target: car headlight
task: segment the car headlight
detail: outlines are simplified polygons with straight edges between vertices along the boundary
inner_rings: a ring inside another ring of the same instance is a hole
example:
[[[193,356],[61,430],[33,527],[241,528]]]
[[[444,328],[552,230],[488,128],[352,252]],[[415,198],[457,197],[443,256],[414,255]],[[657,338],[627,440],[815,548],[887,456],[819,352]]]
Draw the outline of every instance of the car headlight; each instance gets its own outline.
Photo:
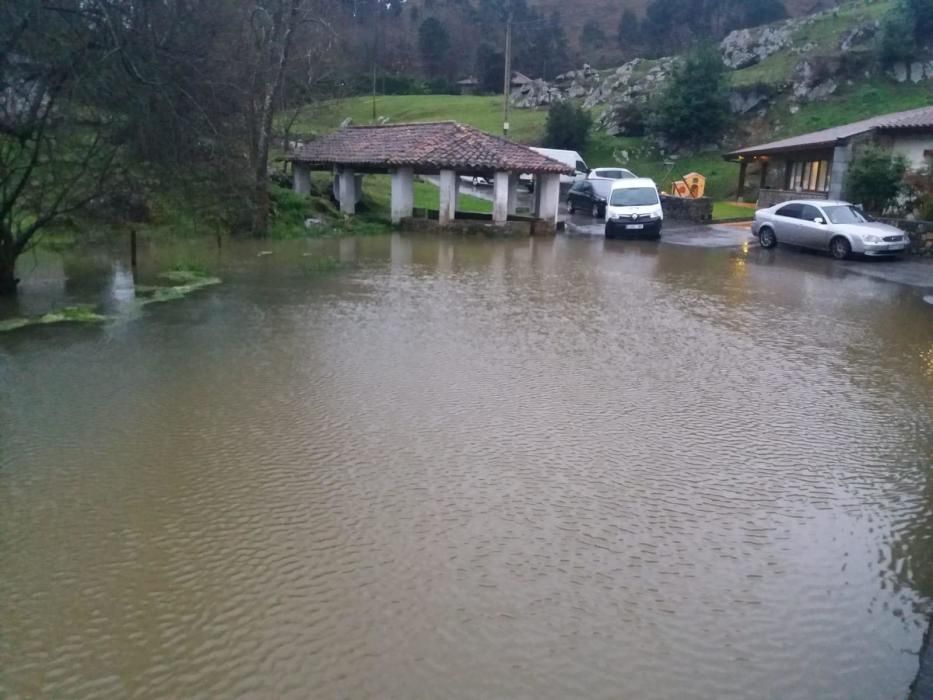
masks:
[[[863,242],[871,244],[876,244],[882,242],[880,236],[870,234],[862,236]]]

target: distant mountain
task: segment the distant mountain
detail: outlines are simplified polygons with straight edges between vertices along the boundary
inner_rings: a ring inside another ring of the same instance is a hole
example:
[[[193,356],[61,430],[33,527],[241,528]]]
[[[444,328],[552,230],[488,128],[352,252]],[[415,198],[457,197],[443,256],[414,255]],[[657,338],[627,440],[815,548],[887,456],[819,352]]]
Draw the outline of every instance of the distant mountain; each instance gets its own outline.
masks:
[[[637,56],[654,57],[680,52],[685,45],[697,40],[719,40],[731,30],[815,12],[837,3],[833,0],[409,0],[387,3],[383,0],[341,0],[350,17],[341,25],[350,45],[358,47],[346,68],[350,74],[367,74],[374,39],[377,44],[377,60],[387,74],[453,81],[472,75],[480,79],[481,89],[492,92],[501,82],[506,8],[512,7],[514,19],[513,68],[533,77],[549,78],[585,63],[598,67],[614,66]]]

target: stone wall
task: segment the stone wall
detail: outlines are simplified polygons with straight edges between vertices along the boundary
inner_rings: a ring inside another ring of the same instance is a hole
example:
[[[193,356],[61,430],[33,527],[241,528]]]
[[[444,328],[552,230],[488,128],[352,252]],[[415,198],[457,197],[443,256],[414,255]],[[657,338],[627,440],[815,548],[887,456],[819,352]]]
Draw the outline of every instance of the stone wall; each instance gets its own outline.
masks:
[[[414,217],[402,219],[399,226],[407,231],[495,237],[553,236],[555,232],[553,225],[541,220],[525,217],[512,216],[506,224],[494,224],[489,215],[457,212],[457,218],[445,225],[440,225],[435,211],[416,209]]]
[[[899,228],[907,233],[910,238],[910,253],[914,255],[925,256],[933,256],[933,222],[927,221],[922,221],[898,219],[879,219],[883,222]]]
[[[776,189],[760,189],[757,204],[758,208],[768,208],[777,204],[792,200],[824,200],[827,198],[825,194],[812,192],[801,192]]]
[[[683,220],[698,223],[709,223],[713,217],[713,200],[706,197],[696,199],[676,197],[662,194],[661,199],[662,208],[666,219]]]

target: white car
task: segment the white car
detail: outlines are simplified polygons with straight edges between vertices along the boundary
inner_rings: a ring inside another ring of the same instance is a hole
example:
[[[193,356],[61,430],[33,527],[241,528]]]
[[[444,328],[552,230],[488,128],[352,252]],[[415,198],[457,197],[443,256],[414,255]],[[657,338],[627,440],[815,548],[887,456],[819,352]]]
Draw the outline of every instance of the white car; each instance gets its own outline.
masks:
[[[607,167],[605,168],[594,168],[587,174],[587,179],[604,179],[611,180],[630,179],[638,177],[633,172],[625,168],[613,167]]]
[[[605,215],[606,219],[605,234],[608,239],[619,237],[640,238],[660,238],[664,216],[659,194],[655,182],[646,178],[629,178],[614,182],[608,198]]]
[[[901,230],[886,224],[870,221],[856,206],[844,201],[799,200],[785,202],[756,212],[752,227],[753,234],[757,236],[762,248],[774,248],[778,242],[830,252],[834,258],[842,260],[855,253],[870,256],[889,256],[905,252],[909,244],[909,237]]]

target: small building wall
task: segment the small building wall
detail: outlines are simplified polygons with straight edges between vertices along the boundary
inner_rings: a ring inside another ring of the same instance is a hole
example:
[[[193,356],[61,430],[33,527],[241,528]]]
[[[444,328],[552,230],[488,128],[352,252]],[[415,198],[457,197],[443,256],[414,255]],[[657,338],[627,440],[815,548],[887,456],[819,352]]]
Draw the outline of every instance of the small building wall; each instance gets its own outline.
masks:
[[[933,135],[927,134],[894,134],[881,135],[875,139],[875,143],[884,148],[901,155],[907,159],[909,169],[918,170],[926,167],[928,161],[924,154],[933,150]]]

